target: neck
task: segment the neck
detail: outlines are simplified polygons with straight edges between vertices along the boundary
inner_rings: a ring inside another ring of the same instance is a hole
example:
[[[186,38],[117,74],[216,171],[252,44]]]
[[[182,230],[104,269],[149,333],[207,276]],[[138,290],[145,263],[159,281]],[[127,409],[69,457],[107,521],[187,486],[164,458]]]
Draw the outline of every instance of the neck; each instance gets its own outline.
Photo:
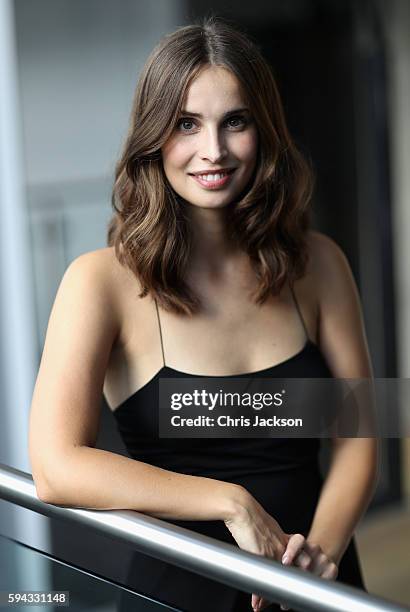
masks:
[[[229,220],[230,212],[229,207],[218,209],[208,209],[190,206],[188,210],[190,229],[192,233],[192,245],[189,269],[189,279],[195,286],[203,288],[209,284],[226,287],[234,282],[247,285],[254,282],[254,276],[249,257],[232,238],[229,231]]]
[[[213,267],[223,266],[224,261],[244,254],[230,235],[229,228],[229,207],[225,207],[220,209],[208,209],[196,207],[191,205],[188,210],[189,216],[190,230],[192,233],[192,249],[191,253],[192,261],[206,263]]]

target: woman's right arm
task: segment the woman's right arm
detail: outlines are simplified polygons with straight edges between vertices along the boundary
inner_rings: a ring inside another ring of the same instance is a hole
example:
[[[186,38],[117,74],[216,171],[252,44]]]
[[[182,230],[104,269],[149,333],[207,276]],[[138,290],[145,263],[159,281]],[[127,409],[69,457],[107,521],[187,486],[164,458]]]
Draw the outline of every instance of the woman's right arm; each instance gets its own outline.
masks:
[[[111,348],[119,330],[119,318],[117,314],[111,273],[112,267],[112,255],[107,248],[80,256],[68,267],[61,282],[50,316],[43,353],[33,396],[30,420],[29,447],[33,476],[38,495],[43,501],[59,505],[100,509],[131,509],[166,519],[207,520],[231,520],[250,503],[251,496],[240,486],[212,479],[175,473],[110,452],[95,448],[99,425],[103,384]]]

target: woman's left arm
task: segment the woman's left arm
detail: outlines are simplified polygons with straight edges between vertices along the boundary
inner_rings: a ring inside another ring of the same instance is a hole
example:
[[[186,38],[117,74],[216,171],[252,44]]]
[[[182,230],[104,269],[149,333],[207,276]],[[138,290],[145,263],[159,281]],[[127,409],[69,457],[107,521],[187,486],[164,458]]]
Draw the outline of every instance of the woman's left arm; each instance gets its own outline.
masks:
[[[309,532],[306,538],[299,534],[286,534],[290,537],[282,561],[286,565],[293,564],[324,578],[336,579],[340,561],[348,545],[357,524],[367,508],[375,490],[378,476],[378,440],[373,438],[333,438],[330,465],[319,499]],[[333,240],[318,232],[310,232],[309,237],[310,260],[303,290],[312,302],[312,288],[315,294],[318,316],[318,343],[334,378],[372,378],[372,370],[366,338],[359,296],[348,261],[342,251]],[[268,602],[262,599],[261,610]],[[290,609],[282,604],[281,609]]]
[[[319,316],[318,327],[318,340],[320,348],[334,377],[339,378],[372,378],[372,370],[366,338],[359,296],[348,261],[340,248],[329,238],[316,232],[311,232],[311,271],[317,291]],[[374,493],[378,477],[378,442],[376,438],[333,438],[329,470],[325,480],[307,539],[310,543],[318,544],[326,555],[338,565],[348,545],[357,524],[367,508]]]
[[[322,570],[335,578],[330,562],[334,562],[338,566],[352,536],[356,526],[366,510],[372,497],[377,483],[379,446],[376,438],[335,438],[331,440],[332,444],[330,464],[306,541],[301,535],[291,536],[286,551],[286,563],[298,565],[321,575]],[[342,251],[333,240],[318,232],[310,232],[309,239],[310,260],[304,290],[311,295],[312,289],[316,297],[318,316],[318,343],[332,373],[335,378],[372,378],[372,370],[366,338],[359,296],[348,261]],[[310,561],[305,555],[300,555],[303,546],[307,552],[314,551],[314,560]]]
[[[338,565],[348,545],[357,524],[367,508],[373,495],[376,482],[377,444],[375,439],[367,438],[347,438],[334,444],[330,469],[324,484],[308,536],[307,541],[312,544],[318,544],[326,555]]]
[[[320,348],[335,378],[371,378],[373,374],[366,338],[359,295],[349,264],[344,254],[334,241],[322,234],[311,232],[312,272],[317,290],[319,313],[319,340]],[[354,529],[367,508],[374,493],[378,476],[378,443],[376,438],[333,438],[329,470],[319,500],[307,540],[319,545],[325,554],[339,564],[353,534]]]

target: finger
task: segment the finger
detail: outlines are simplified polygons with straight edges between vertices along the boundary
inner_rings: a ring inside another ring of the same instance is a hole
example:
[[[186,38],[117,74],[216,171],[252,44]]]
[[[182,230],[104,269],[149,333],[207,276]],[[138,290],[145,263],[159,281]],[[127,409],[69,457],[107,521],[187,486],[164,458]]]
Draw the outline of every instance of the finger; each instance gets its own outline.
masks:
[[[336,579],[338,572],[338,568],[336,564],[328,558],[326,554],[318,547],[319,552],[317,552],[313,555],[311,564],[309,568],[309,571],[318,576],[327,579]]]
[[[334,562],[330,562],[327,566],[327,567],[322,574],[322,577],[326,579],[333,580],[337,579],[338,571],[338,567]]]
[[[264,598],[258,595],[254,594],[253,593],[251,604],[253,609],[256,610],[260,610],[262,609],[262,605],[265,601],[265,605],[267,604],[266,600],[264,600]]]
[[[259,610],[263,610],[271,604],[272,603],[264,598],[261,598],[261,600]]]
[[[319,554],[310,559],[312,560],[311,561],[307,569],[311,573],[318,576],[321,576],[323,572],[326,568],[328,563],[327,557],[325,555]]]
[[[304,570],[310,570],[311,568],[312,562],[313,560],[311,556],[304,550],[303,550],[295,557],[294,564]]]
[[[260,596],[253,594],[252,597],[251,604],[253,609],[256,610],[262,610],[272,603]]]
[[[304,536],[300,534],[293,534],[290,538],[284,553],[282,557],[282,563],[286,565],[293,563],[295,557],[300,553],[305,542],[306,541]]]
[[[328,566],[330,561],[328,557],[324,554],[320,546],[316,545],[310,545],[306,541],[304,548],[304,552],[308,553],[309,560],[305,560],[300,554],[296,559],[295,564],[301,567],[302,569],[307,570],[315,575],[322,576],[322,573],[326,570]]]
[[[295,560],[295,564],[303,569],[319,575],[322,569],[323,559],[319,558],[323,552],[320,546],[316,544],[311,544],[306,539],[302,551]]]
[[[257,610],[260,602],[261,598],[259,595],[253,594],[252,593],[251,605],[254,610]]]

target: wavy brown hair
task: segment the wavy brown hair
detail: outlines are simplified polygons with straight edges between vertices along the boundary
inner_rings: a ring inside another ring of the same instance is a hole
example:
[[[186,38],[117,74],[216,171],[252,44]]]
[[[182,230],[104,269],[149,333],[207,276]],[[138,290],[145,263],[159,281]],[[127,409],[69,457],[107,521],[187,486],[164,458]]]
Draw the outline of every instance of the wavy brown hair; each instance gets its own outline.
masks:
[[[313,183],[313,174],[311,168],[294,144],[287,128],[281,101],[271,69],[255,44],[247,36],[225,21],[216,17],[208,17],[200,23],[180,28],[163,38],[150,55],[139,78],[134,99],[129,130],[121,158],[117,164],[112,199],[114,213],[108,228],[108,246],[114,246],[118,260],[132,271],[139,280],[142,289],[140,297],[151,294],[163,308],[177,313],[193,314],[201,308],[200,300],[185,281],[191,248],[189,221],[183,201],[170,185],[163,170],[161,149],[175,129],[186,94],[192,80],[207,66],[221,66],[231,71],[238,79],[258,132],[258,155],[255,172],[249,186],[229,208],[230,235],[249,256],[258,280],[258,288],[253,297],[257,303],[262,303],[272,294],[277,296],[286,281],[291,284],[304,273],[307,261],[306,231],[309,223],[309,205]]]

